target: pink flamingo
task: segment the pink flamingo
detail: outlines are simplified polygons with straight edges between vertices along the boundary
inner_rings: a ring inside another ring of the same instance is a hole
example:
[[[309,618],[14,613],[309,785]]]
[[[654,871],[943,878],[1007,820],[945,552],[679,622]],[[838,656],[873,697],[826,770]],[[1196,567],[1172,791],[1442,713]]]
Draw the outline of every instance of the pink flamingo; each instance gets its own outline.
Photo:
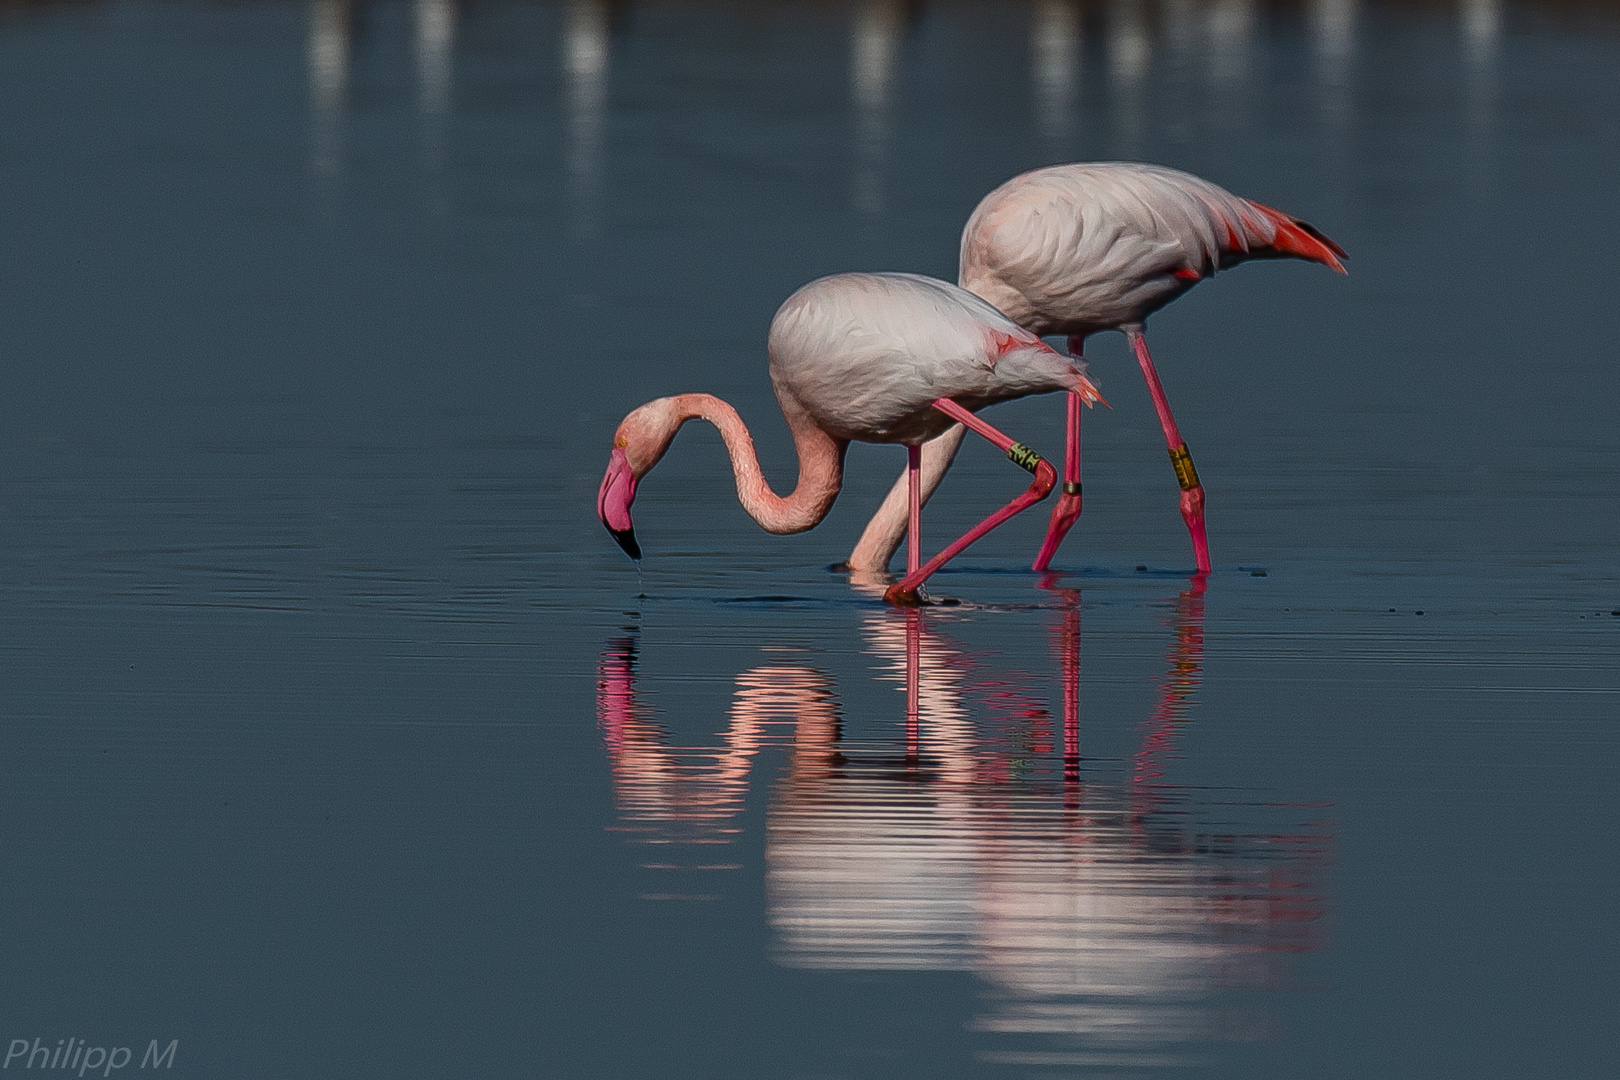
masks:
[[[1055,165],[1019,175],[983,198],[968,221],[961,242],[959,283],[1036,335],[1067,335],[1069,352],[1078,359],[1088,335],[1116,328],[1125,334],[1137,358],[1156,408],[1181,492],[1181,511],[1189,530],[1200,575],[1211,571],[1204,521],[1204,493],[1149,354],[1144,335],[1144,319],[1217,271],[1250,259],[1291,257],[1322,263],[1343,274],[1344,251],[1315,228],[1283,212],[1233,195],[1196,175],[1136,162]],[[1081,512],[1079,401],[1069,400],[1064,482],[1033,569],[1044,570]],[[847,564],[850,569],[869,572],[885,569],[906,528],[907,484],[897,483],[857,544]],[[923,448],[922,498],[926,501],[951,463],[964,433],[955,427]]]
[[[799,465],[798,484],[786,497],[776,494],[763,477],[748,429],[731,405],[709,394],[687,394],[654,400],[630,412],[618,427],[597,502],[600,519],[629,556],[641,558],[629,511],[639,482],[663,456],[681,425],[703,418],[718,429],[728,449],[742,506],[768,533],[789,534],[809,530],[826,517],[841,487],[845,454],[850,441],[903,444],[908,448],[908,573],[884,594],[892,603],[918,603],[918,587],[944,563],[1004,521],[1046,496],[1056,484],[1056,470],[1039,456],[973,415],[985,406],[1038,393],[1068,391],[1090,404],[1102,400],[1080,362],[1058,353],[978,297],[945,282],[908,274],[841,274],[814,281],[791,295],[774,317],[769,336],[769,365],[773,386],[795,444]],[[923,564],[920,559],[921,446],[955,423],[974,429],[1035,476],[1030,488]]]

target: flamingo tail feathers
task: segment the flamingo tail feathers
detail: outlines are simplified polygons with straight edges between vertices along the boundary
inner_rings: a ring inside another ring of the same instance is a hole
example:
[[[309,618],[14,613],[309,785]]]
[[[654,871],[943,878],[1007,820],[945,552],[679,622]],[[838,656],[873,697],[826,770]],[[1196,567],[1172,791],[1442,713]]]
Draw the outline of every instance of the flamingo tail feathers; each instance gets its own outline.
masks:
[[[1312,225],[1276,209],[1251,201],[1251,205],[1272,221],[1276,228],[1276,236],[1269,246],[1277,255],[1292,257],[1323,264],[1341,274],[1347,273],[1341,261],[1349,256],[1340,246]]]

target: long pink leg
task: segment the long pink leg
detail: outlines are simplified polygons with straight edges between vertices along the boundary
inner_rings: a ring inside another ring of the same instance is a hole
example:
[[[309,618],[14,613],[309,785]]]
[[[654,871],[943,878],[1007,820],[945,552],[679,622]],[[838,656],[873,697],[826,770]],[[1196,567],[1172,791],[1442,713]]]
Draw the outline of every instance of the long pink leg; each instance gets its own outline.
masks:
[[[844,569],[867,573],[883,573],[887,571],[891,557],[898,551],[907,529],[908,511],[908,472],[904,469],[870,520],[844,564]],[[925,508],[949,468],[965,435],[965,428],[953,424],[947,431],[922,445],[921,472],[921,503]]]
[[[909,506],[907,556],[907,574],[913,574],[918,570],[920,563],[920,517],[922,501],[921,487],[922,489],[921,467],[922,447],[918,446],[907,446],[908,458]]]
[[[1181,488],[1180,508],[1191,538],[1199,574],[1207,574],[1211,571],[1204,518],[1204,492],[1186,444],[1180,434],[1147,347],[1142,326],[1138,324],[1123,328],[1140,365],[1159,417],[1174,470]]]
[[[1067,395],[1067,414],[1064,477],[1059,498],[1053,508],[1046,537],[1032,567],[1035,571],[1045,571],[1049,566],[1061,543],[1082,513],[1081,482],[1081,425],[1083,401],[1078,394],[1071,392]],[[1083,355],[1083,336],[1069,336],[1069,354],[1078,359]]]
[[[1006,453],[1010,459],[1035,475],[1030,487],[1000,510],[985,519],[918,569],[909,573],[885,592],[885,600],[902,605],[915,605],[921,602],[917,590],[925,580],[952,558],[1005,521],[1047,496],[1056,484],[1056,470],[1038,454],[1009,437],[948,398],[940,398],[931,403],[934,407],[987,439]]]

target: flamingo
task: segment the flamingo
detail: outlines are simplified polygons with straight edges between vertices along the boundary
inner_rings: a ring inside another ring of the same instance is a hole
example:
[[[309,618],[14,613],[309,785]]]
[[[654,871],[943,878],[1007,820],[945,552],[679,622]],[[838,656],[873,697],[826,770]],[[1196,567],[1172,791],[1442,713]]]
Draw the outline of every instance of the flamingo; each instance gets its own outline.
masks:
[[[636,408],[618,426],[598,498],[597,513],[613,537],[633,560],[642,556],[629,513],[639,482],[661,459],[681,426],[695,418],[714,424],[727,446],[742,507],[769,533],[790,534],[811,529],[827,515],[841,487],[845,454],[850,441],[904,444],[908,451],[908,573],[884,593],[892,603],[917,604],[921,584],[948,560],[1007,519],[1048,495],[1056,483],[1056,471],[1044,459],[974,415],[981,407],[1038,393],[1068,391],[1089,405],[1103,400],[1079,361],[1061,355],[980,298],[947,282],[909,274],[839,274],[814,281],[795,292],[776,313],[769,332],[769,366],[773,387],[798,452],[799,474],[795,489],[786,496],[776,494],[764,479],[749,431],[733,407],[713,395],[697,393],[657,399]],[[921,446],[957,423],[973,429],[1034,475],[1030,488],[922,565],[920,558]]]
[[[1037,335],[1067,335],[1069,353],[1079,359],[1086,336],[1114,328],[1124,333],[1140,365],[1157,412],[1181,492],[1181,511],[1191,538],[1199,574],[1210,573],[1202,487],[1146,346],[1145,318],[1218,271],[1249,259],[1290,257],[1323,264],[1342,274],[1344,251],[1314,227],[1286,213],[1234,195],[1192,174],[1138,162],[1053,165],[1017,176],[986,196],[971,215],[961,240],[959,283]],[[908,478],[902,476],[868,525],[845,566],[867,574],[885,569],[907,526]],[[1033,569],[1044,570],[1081,512],[1079,401],[1069,400],[1063,485]],[[954,427],[923,448],[922,498],[925,502],[950,466],[964,433]]]

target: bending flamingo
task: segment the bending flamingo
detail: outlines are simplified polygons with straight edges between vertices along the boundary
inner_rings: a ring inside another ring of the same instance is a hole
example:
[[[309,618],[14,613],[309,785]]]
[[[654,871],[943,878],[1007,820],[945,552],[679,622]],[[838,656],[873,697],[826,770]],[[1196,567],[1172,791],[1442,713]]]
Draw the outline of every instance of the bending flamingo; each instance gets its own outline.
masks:
[[[1181,492],[1181,511],[1190,533],[1199,574],[1210,570],[1204,519],[1204,492],[1148,351],[1144,334],[1144,319],[1217,271],[1250,259],[1291,257],[1324,264],[1343,274],[1344,251],[1315,228],[1291,215],[1234,195],[1194,175],[1162,167],[1131,162],[1057,165],[1019,175],[983,198],[962,234],[959,283],[1038,335],[1067,335],[1069,352],[1078,359],[1087,335],[1114,328],[1124,332],[1137,358],[1157,411]],[[1081,512],[1079,401],[1071,399],[1068,410],[1064,481],[1034,568],[1043,571]],[[855,547],[847,566],[867,572],[884,569],[906,529],[907,484],[897,483]],[[922,488],[925,501],[948,468],[963,435],[954,428],[924,448]]]
[[[906,274],[841,274],[811,282],[792,295],[774,316],[768,340],[771,380],[797,450],[800,476],[792,493],[778,496],[764,479],[748,430],[732,406],[709,394],[687,394],[654,400],[630,412],[619,425],[598,498],[598,516],[629,556],[641,558],[629,511],[639,482],[660,460],[681,426],[695,418],[717,427],[729,451],[740,499],[746,511],[768,532],[786,535],[811,529],[827,515],[839,491],[849,442],[902,443],[908,447],[908,574],[884,594],[895,603],[917,603],[919,585],[944,563],[1005,520],[1048,495],[1057,480],[1051,464],[973,415],[987,405],[1039,393],[1069,391],[1090,404],[1102,399],[1077,360],[1062,356],[978,297],[942,281]],[[1036,476],[1029,489],[922,565],[920,559],[921,445],[957,423],[973,428]]]

